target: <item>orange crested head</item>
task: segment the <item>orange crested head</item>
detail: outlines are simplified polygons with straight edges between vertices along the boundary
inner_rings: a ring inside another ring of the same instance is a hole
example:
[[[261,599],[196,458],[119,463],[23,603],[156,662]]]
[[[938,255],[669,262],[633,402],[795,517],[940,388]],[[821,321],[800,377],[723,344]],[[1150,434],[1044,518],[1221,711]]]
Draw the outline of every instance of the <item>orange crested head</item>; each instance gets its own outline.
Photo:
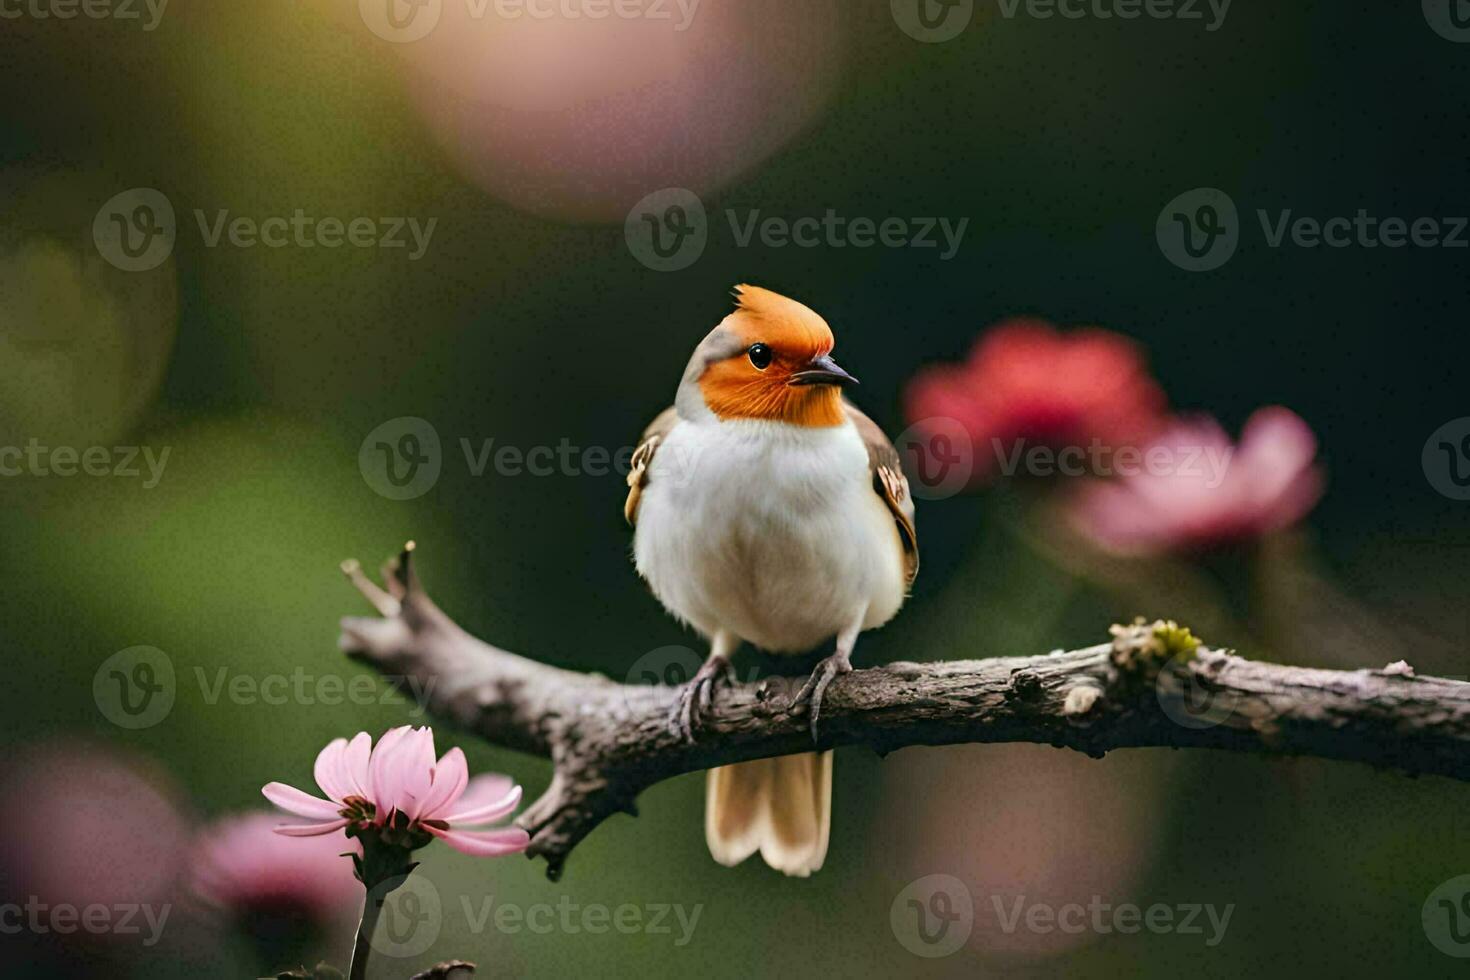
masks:
[[[721,419],[741,418],[780,421],[802,426],[823,427],[840,425],[844,420],[840,388],[858,382],[831,359],[835,339],[826,321],[802,303],[760,287],[739,284],[735,289],[738,309],[722,323],[722,329],[740,341],[737,352],[708,364],[699,382],[706,405]]]

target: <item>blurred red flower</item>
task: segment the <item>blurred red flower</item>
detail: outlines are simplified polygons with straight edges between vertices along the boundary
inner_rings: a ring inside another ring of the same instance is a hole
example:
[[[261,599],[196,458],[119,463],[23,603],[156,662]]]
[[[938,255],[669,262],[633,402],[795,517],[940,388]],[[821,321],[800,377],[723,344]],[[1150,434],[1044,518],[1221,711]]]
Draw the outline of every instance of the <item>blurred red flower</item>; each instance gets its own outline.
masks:
[[[1180,419],[1138,455],[1136,470],[1115,480],[1093,482],[1072,501],[1070,508],[1073,526],[1106,551],[1131,555],[1194,550],[1256,538],[1297,523],[1312,509],[1322,494],[1324,477],[1314,462],[1318,441],[1309,426],[1296,414],[1282,407],[1266,407],[1256,412],[1245,424],[1238,447],[1212,418]]]
[[[970,434],[973,456],[972,483],[987,483],[1018,450],[1042,445],[1088,452],[1098,446],[1107,449],[1148,439],[1160,426],[1166,406],[1165,395],[1148,370],[1141,348],[1126,337],[1096,327],[1064,332],[1038,319],[1011,319],[982,334],[966,363],[928,368],[915,377],[906,391],[906,414],[921,431],[951,418]]]

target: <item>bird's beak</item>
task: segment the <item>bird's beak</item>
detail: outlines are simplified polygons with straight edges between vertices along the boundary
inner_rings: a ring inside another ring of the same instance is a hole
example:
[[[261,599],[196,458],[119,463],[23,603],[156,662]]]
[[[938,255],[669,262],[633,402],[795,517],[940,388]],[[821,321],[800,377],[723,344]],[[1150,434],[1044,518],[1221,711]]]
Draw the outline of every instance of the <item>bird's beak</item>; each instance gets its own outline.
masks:
[[[793,374],[787,383],[791,385],[825,385],[850,386],[859,384],[858,380],[838,365],[829,354],[812,359],[801,371]]]

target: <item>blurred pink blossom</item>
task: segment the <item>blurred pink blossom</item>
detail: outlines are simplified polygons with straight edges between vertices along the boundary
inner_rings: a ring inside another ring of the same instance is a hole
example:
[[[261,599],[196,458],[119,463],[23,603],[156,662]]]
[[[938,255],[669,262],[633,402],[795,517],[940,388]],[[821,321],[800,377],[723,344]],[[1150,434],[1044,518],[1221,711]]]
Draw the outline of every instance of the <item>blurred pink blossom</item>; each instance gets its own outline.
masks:
[[[278,807],[315,822],[277,827],[276,833],[293,837],[334,835],[345,829],[358,837],[377,829],[390,831],[396,840],[416,832],[439,838],[458,851],[475,856],[499,856],[525,851],[530,836],[518,826],[475,831],[464,828],[487,825],[512,813],[521,800],[522,790],[507,777],[493,773],[470,778],[462,751],[454,747],[436,762],[432,730],[405,726],[387,731],[373,748],[369,734],[361,732],[350,741],[338,738],[323,749],[315,762],[315,778],[327,801],[276,781],[263,787],[263,794]]]
[[[724,185],[772,155],[810,123],[828,103],[841,69],[843,19],[836,0],[743,0],[738,4],[694,4],[687,14],[672,2],[660,17],[509,17],[480,15],[468,5],[444,3],[436,28],[420,41],[393,47],[406,66],[407,86],[431,133],[460,172],[490,193],[520,209],[564,220],[621,220],[633,204],[654,190],[673,185],[701,194]]]
[[[1021,318],[1004,321],[981,336],[965,364],[930,367],[915,377],[906,391],[906,415],[921,428],[929,419],[954,419],[968,432],[972,443],[974,482],[988,482],[1005,457],[1028,444],[1055,448],[1076,447],[1086,451],[1094,442],[1112,449],[1148,438],[1160,426],[1167,403],[1163,392],[1150,373],[1141,349],[1127,337],[1094,327],[1065,332],[1042,320]]]
[[[1161,472],[1146,468],[1112,481],[1092,483],[1071,502],[1073,525],[1106,551],[1129,555],[1196,550],[1259,537],[1297,523],[1314,507],[1323,492],[1324,476],[1315,462],[1317,438],[1302,418],[1282,407],[1264,407],[1246,422],[1238,447],[1212,418],[1178,419],[1141,454],[1146,461],[1152,449],[1172,464]]]
[[[264,811],[227,817],[208,826],[199,834],[191,862],[191,882],[195,892],[210,904],[225,911],[248,915],[255,912],[299,911],[324,924],[356,914],[363,890],[341,855],[360,849],[341,832],[315,837],[304,843],[292,841],[275,833],[280,816]]]
[[[0,820],[0,876],[14,895],[33,896],[50,905],[144,905],[169,901],[180,871],[190,832],[170,783],[142,763],[104,746],[81,742],[63,742],[22,751],[0,775],[0,797],[6,802]]]

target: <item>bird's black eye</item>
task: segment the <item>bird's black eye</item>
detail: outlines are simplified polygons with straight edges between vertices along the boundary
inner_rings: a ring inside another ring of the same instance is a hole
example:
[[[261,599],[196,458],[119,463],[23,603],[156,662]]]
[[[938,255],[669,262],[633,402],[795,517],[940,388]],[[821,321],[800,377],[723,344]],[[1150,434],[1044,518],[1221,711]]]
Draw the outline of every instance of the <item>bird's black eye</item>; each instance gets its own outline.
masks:
[[[749,348],[747,352],[751,363],[759,370],[763,371],[769,367],[772,362],[774,355],[770,347],[762,343],[756,343]]]

